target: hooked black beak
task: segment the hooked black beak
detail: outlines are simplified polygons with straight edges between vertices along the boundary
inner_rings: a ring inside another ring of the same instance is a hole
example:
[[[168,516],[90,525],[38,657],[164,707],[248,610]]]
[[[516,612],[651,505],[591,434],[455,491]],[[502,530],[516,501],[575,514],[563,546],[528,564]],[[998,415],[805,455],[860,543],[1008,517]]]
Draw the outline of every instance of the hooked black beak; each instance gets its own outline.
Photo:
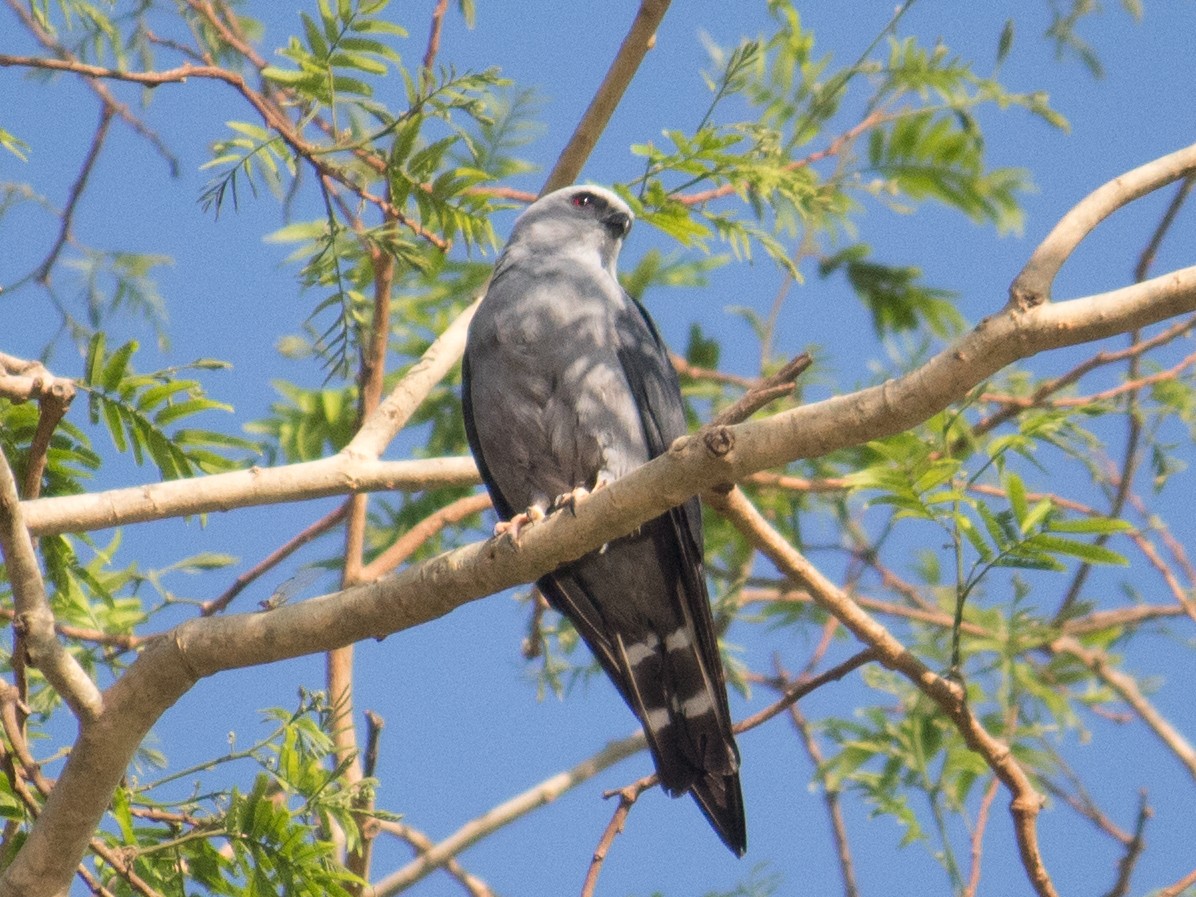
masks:
[[[631,227],[632,219],[630,215],[621,211],[616,210],[610,212],[601,219],[602,223],[614,238],[620,239],[625,238]]]

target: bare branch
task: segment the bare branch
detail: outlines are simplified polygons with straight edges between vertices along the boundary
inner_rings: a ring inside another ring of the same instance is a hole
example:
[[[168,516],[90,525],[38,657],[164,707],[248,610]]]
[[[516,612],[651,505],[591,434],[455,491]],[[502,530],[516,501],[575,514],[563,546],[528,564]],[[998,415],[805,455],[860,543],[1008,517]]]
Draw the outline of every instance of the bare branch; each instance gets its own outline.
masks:
[[[983,849],[983,836],[987,829],[987,825],[992,804],[1000,787],[1000,781],[994,776],[986,788],[981,800],[975,825],[971,835],[970,854],[971,865],[968,882],[960,897],[975,897],[980,883],[981,862]]]
[[[424,853],[432,849],[435,843],[424,834],[407,824],[386,820],[378,820],[379,830],[392,834],[407,842],[418,852]],[[495,897],[493,891],[480,879],[468,872],[454,859],[449,859],[443,866],[446,872],[458,880],[472,897]]]
[[[448,5],[448,0],[438,0],[433,12],[426,50],[423,58],[422,67],[423,77],[430,79],[436,56],[439,51],[442,28]]]
[[[1054,897],[1056,892],[1043,862],[1037,840],[1036,822],[1043,800],[1008,747],[990,734],[969,710],[962,687],[935,673],[908,651],[904,645],[832,583],[780,536],[737,489],[728,494],[721,510],[784,573],[805,587],[823,609],[832,614],[869,648],[884,665],[906,676],[916,687],[933,700],[954,724],[969,747],[981,756],[1011,793],[1011,809],[1015,822],[1015,831],[1025,871],[1040,897]]]
[[[217,598],[204,602],[200,607],[201,615],[208,616],[223,611],[245,588],[267,572],[272,569],[296,551],[339,523],[347,513],[347,503],[342,503],[340,506],[313,523],[270,554],[249,570],[239,575],[231,586]]]
[[[248,507],[344,495],[361,491],[418,491],[444,486],[475,485],[480,481],[472,458],[455,457],[408,461],[381,461],[351,458],[343,452],[330,458],[273,468],[257,468],[202,477],[166,481],[92,494],[43,498],[23,504],[26,523],[35,536],[88,531],[129,524]]]
[[[581,890],[581,897],[592,897],[598,881],[599,875],[613,841],[622,831],[631,808],[652,780],[651,776],[618,791],[619,800],[615,810],[596,847]]]
[[[1156,897],[1179,897],[1189,888],[1196,884],[1196,869],[1192,869],[1194,870],[1173,884],[1157,892]]]
[[[15,479],[6,457],[0,451],[0,544],[12,590],[15,614],[14,625],[30,663],[38,668],[84,726],[103,712],[104,703],[98,688],[73,656],[59,643],[54,626],[55,621],[48,601],[35,550],[24,522]]]
[[[1133,870],[1145,847],[1144,833],[1146,824],[1152,815],[1152,811],[1148,803],[1145,791],[1140,794],[1139,808],[1133,836],[1128,845],[1125,853],[1118,862],[1118,872],[1116,881],[1105,897],[1124,897],[1129,891]]]
[[[1089,233],[1106,217],[1134,200],[1192,173],[1196,168],[1196,144],[1145,164],[1106,183],[1090,194],[1068,212],[1035,251],[1010,288],[1010,303],[1016,307],[1030,308],[1050,300],[1052,282],[1065,261]]]
[[[849,840],[839,798],[840,790],[828,786],[824,778],[822,792],[823,800],[826,807],[844,886],[844,897],[858,897],[859,892],[855,877],[854,867]],[[790,719],[816,770],[823,765],[825,759],[808,722],[796,703],[789,707]],[[778,675],[787,678],[785,672],[778,664]]]
[[[1110,665],[1102,652],[1086,648],[1071,636],[1065,636],[1051,643],[1051,650],[1069,654],[1077,659],[1109,686],[1126,702],[1181,762],[1192,776],[1196,779],[1196,750],[1178,730],[1144,697],[1133,678]]]
[[[78,176],[68,192],[68,198],[62,213],[59,233],[49,253],[38,269],[36,275],[37,280],[44,284],[49,283],[52,271],[63,249],[71,237],[74,218],[74,214],[108,134],[113,115],[115,110],[111,105],[105,104],[101,107],[100,119]]]
[[[640,7],[630,29],[599,88],[541,190],[541,195],[574,183],[647,52],[654,46],[657,29],[669,6],[670,0],[641,0]]]
[[[440,531],[490,507],[491,503],[489,495],[483,492],[463,497],[444,506],[412,527],[361,571],[362,582],[370,582],[395,569],[405,561],[422,545]]]
[[[390,897],[413,884],[447,863],[453,857],[485,836],[551,801],[614,764],[647,748],[642,732],[631,737],[610,743],[602,751],[567,771],[561,772],[467,823],[443,841],[424,851],[409,864],[382,879],[366,892],[367,897]]]

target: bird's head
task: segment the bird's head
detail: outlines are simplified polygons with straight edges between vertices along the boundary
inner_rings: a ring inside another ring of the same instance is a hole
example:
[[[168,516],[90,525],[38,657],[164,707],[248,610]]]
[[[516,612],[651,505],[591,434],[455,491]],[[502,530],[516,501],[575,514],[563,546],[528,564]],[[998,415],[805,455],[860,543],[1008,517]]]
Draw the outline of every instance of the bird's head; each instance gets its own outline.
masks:
[[[601,265],[614,275],[617,256],[623,240],[631,228],[634,216],[627,204],[613,192],[601,187],[576,185],[557,190],[537,200],[520,215],[515,224],[509,245],[525,247],[533,251],[597,252]]]

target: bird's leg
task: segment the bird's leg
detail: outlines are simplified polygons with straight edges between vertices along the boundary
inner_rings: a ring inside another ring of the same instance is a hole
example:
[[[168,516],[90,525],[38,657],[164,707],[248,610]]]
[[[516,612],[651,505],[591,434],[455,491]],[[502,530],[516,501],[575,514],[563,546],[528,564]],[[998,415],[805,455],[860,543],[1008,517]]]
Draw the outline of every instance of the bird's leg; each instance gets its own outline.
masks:
[[[508,521],[499,521],[494,528],[494,536],[508,534],[517,545],[523,526],[545,519],[546,515],[544,508],[538,504],[532,504],[524,511],[517,514]]]

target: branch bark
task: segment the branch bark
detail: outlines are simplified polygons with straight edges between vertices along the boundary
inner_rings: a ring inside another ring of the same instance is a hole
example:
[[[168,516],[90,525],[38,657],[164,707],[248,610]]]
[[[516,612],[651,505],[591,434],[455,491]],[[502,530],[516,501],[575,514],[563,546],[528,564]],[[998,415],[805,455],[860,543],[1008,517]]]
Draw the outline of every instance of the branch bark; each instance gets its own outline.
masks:
[[[655,43],[656,31],[669,6],[670,0],[643,0],[630,29],[598,90],[552,170],[541,191],[541,196],[574,182],[591,153],[644,57]]]
[[[38,668],[84,726],[103,712],[103,702],[98,688],[78,662],[58,641],[53,613],[49,604],[33,544],[23,521],[16,480],[5,456],[0,451],[0,545],[12,590],[15,615],[13,626],[18,636],[17,649],[25,652],[29,664]]]
[[[555,515],[524,529],[518,546],[503,537],[472,544],[411,567],[388,579],[263,613],[194,619],[152,640],[124,675],[104,693],[102,708],[82,730],[59,780],[23,846],[0,880],[0,897],[50,897],[64,891],[135,749],[153,723],[200,678],[228,669],[324,651],[368,637],[379,638],[437,618],[470,601],[533,579],[635,528],[695,494],[799,458],[809,458],[908,429],[963,398],[978,384],[1009,363],[1051,349],[1098,339],[1196,311],[1196,266],[1121,289],[1057,304],[1045,303],[1040,263],[1034,291],[1016,294],[1007,306],[916,371],[872,388],[734,426],[716,426],[676,441],[668,453],[595,494],[571,515]],[[929,671],[880,625],[850,601],[826,603],[848,628],[937,702],[1015,796],[1013,804],[1023,861],[1041,895],[1054,894],[1033,838],[1038,796],[1005,748],[974,721],[953,684]],[[360,489],[356,459],[342,455],[330,460],[271,471],[253,470],[188,484],[162,484],[149,490],[174,488],[175,511],[152,510],[141,520],[197,511],[183,496],[190,490],[206,491],[210,511],[226,506],[213,500],[212,482],[222,480],[227,507],[313,496],[294,490],[295,468],[319,471],[324,495]],[[802,580],[824,597],[838,590],[811,567],[798,565],[787,545],[775,547]],[[1150,176],[1155,187],[1186,172],[1168,156],[1163,171]],[[444,462],[407,462],[426,479],[444,471]],[[1122,203],[1144,192],[1140,182],[1115,192]],[[1185,165],[1196,165],[1196,148],[1188,148]],[[8,521],[20,521],[13,503]]]

